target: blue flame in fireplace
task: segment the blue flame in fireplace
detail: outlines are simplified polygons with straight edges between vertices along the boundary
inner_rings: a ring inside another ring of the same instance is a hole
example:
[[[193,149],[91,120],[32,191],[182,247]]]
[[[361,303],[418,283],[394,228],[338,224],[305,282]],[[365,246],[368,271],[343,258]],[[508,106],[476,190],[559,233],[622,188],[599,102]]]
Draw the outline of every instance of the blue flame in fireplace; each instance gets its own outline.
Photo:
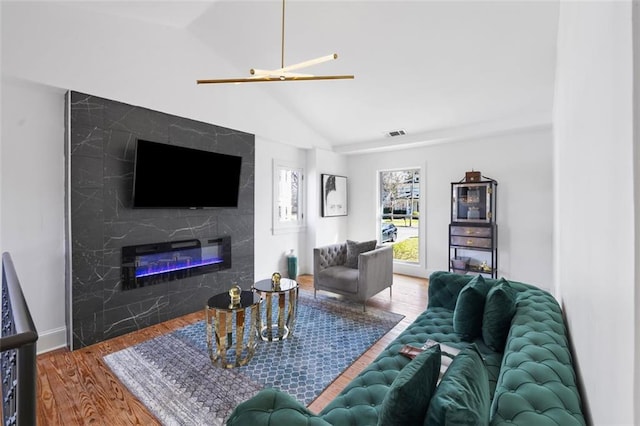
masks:
[[[195,260],[190,257],[179,257],[181,258],[164,259],[160,258],[146,262],[137,266],[135,274],[136,278],[144,277],[188,269],[223,263],[223,259],[220,257],[208,258],[200,260]]]

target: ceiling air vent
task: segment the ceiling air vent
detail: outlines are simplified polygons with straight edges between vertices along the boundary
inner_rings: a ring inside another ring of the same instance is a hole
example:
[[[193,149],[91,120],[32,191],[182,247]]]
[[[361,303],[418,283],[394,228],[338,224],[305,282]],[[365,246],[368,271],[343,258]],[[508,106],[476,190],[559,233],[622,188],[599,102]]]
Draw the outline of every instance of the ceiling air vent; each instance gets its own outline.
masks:
[[[387,132],[386,134],[388,137],[392,137],[401,136],[406,134],[406,131],[401,129],[397,130],[395,130]]]

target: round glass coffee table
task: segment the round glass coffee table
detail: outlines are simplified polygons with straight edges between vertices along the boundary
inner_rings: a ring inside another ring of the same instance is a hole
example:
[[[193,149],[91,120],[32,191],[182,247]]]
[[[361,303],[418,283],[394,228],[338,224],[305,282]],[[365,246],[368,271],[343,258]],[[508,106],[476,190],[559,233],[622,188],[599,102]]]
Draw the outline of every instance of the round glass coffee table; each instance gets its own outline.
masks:
[[[295,280],[285,278],[281,278],[279,285],[275,285],[271,279],[260,280],[254,284],[253,290],[264,296],[265,302],[265,315],[261,317],[260,337],[265,341],[277,341],[285,339],[290,336],[293,331],[297,310],[298,291],[299,287]],[[274,323],[274,310],[277,310],[276,321]]]
[[[232,304],[228,291],[214,296],[209,299],[205,307],[205,315],[208,353],[213,364],[225,368],[231,368],[246,365],[254,355],[259,338],[258,323],[260,316],[260,297],[252,291],[241,291],[240,303]]]

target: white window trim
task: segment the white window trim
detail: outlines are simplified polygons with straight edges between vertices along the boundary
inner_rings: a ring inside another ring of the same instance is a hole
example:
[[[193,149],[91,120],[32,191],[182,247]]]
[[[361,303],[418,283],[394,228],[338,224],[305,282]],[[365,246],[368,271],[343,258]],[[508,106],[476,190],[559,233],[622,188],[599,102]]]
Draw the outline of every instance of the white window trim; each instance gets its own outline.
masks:
[[[306,231],[305,204],[305,170],[303,166],[290,162],[274,159],[273,163],[272,186],[272,234],[275,235],[290,233],[299,233]],[[299,187],[299,203],[298,207],[301,219],[295,222],[287,223],[282,223],[278,220],[279,216],[278,208],[279,190],[279,173],[280,169],[287,169],[299,171],[302,177],[302,181]]]
[[[426,165],[419,165],[377,170],[377,203],[378,212],[376,216],[376,231],[379,238],[381,237],[380,227],[382,222],[382,213],[383,209],[381,173],[387,172],[411,170],[415,169],[419,171],[419,182],[418,182],[420,194],[419,200],[420,206],[420,217],[418,233],[419,241],[419,258],[418,262],[409,262],[393,259],[394,271],[403,274],[414,276],[426,276],[420,273],[426,268],[426,224],[427,220],[426,207]]]

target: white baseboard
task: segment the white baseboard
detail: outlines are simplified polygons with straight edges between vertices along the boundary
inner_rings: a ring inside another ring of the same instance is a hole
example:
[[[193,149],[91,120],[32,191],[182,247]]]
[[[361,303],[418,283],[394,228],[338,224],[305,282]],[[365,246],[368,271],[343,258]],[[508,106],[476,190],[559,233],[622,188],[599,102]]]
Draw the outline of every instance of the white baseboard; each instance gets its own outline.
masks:
[[[428,278],[428,271],[419,265],[408,264],[400,262],[394,262],[393,271],[395,273],[416,277]]]
[[[67,346],[66,333],[66,327],[60,327],[39,334],[37,345],[37,354],[41,354],[47,352],[57,349],[62,348]]]

